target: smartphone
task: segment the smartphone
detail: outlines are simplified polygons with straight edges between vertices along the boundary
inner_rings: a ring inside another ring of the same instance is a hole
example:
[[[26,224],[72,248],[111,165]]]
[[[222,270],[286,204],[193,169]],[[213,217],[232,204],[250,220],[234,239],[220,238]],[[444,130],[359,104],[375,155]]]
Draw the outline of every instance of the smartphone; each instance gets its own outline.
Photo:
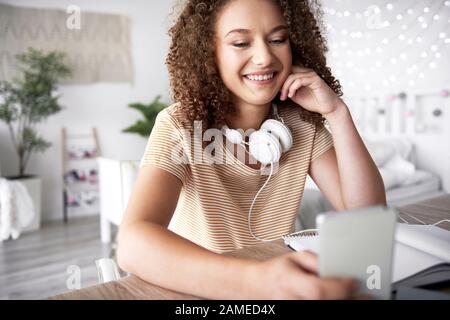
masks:
[[[319,232],[319,276],[324,277],[349,277],[357,280],[359,285],[358,294],[365,294],[377,299],[391,299],[392,266],[395,230],[398,213],[397,209],[384,206],[372,206],[364,208],[353,209],[345,212],[329,212],[321,214],[317,217],[316,222]]]

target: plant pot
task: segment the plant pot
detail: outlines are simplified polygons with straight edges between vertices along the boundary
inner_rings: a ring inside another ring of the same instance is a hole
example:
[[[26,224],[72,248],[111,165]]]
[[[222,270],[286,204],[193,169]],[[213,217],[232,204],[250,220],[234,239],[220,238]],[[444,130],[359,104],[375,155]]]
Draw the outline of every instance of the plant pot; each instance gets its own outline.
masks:
[[[41,224],[41,207],[42,181],[40,177],[31,175],[24,176],[6,177],[6,179],[11,180],[18,181],[22,183],[27,190],[32,200],[35,211],[35,215],[33,219],[30,224],[21,231],[23,233],[31,232],[39,229]]]

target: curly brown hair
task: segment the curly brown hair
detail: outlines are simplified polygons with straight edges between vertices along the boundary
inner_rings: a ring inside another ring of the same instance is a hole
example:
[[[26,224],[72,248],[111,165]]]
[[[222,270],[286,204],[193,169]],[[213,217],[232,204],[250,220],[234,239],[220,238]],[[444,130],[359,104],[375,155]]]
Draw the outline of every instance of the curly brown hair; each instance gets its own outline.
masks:
[[[203,129],[214,128],[220,128],[225,122],[226,115],[235,114],[236,110],[232,101],[232,95],[221,79],[215,61],[215,24],[218,13],[230,0],[182,0],[177,5],[183,7],[173,26],[168,30],[171,41],[169,52],[166,59],[169,73],[173,100],[180,103],[180,107],[186,118],[186,123],[192,123],[196,120],[202,122]],[[338,96],[342,96],[341,86],[338,80],[333,76],[329,67],[327,67],[325,54],[328,50],[325,38],[322,35],[323,26],[321,21],[322,13],[320,5],[317,0],[271,0],[279,6],[289,29],[289,37],[292,53],[292,65],[302,65],[315,71]],[[301,118],[313,124],[323,123],[324,119],[321,115],[299,107],[299,113]],[[281,107],[294,104],[292,100],[281,101],[278,94],[273,102]],[[174,11],[178,8],[176,4]]]

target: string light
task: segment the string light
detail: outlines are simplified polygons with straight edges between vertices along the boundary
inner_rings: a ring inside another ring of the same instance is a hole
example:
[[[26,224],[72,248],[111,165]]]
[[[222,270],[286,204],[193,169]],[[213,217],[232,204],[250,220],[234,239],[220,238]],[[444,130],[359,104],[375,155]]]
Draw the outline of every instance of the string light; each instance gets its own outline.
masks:
[[[360,20],[363,16],[367,18],[366,26],[369,31],[357,26],[360,22],[352,24],[345,24],[346,28],[334,28],[332,24],[326,24],[326,28],[339,37],[330,44],[332,49],[342,49],[346,55],[339,55],[339,50],[331,50],[330,55],[336,59],[340,72],[350,76],[352,72],[360,75],[374,73],[388,63],[395,69],[388,78],[382,81],[383,86],[395,86],[399,89],[401,84],[405,82],[408,86],[413,86],[426,77],[425,72],[418,72],[418,70],[434,69],[438,67],[438,61],[447,61],[448,59],[436,60],[446,56],[448,52],[444,45],[450,44],[450,38],[441,23],[450,23],[448,16],[443,16],[443,7],[450,7],[450,0],[446,1],[437,5],[431,1],[425,6],[416,5],[410,8],[402,8],[391,2],[382,6],[372,5],[360,12],[352,10],[340,10],[329,7],[324,8],[325,13],[340,19],[345,18]],[[394,57],[387,57],[379,56],[375,58],[372,54],[379,54],[384,52],[384,47],[391,49],[391,43],[393,48],[399,43],[398,54]],[[362,48],[352,47],[355,41],[351,40],[352,46],[347,42],[348,38],[366,40],[373,44],[373,48],[366,46]],[[388,32],[385,37],[376,40],[377,30],[396,27],[399,33]],[[358,65],[367,59],[377,60],[369,66]],[[402,72],[415,78],[406,79],[402,76]],[[443,31],[433,34],[435,26]],[[367,89],[373,87],[367,82],[363,87]],[[412,49],[412,44],[419,48],[420,52],[416,53],[417,48]],[[353,80],[348,83],[352,87],[356,85]],[[416,58],[417,64],[412,64]],[[348,61],[343,60],[346,56]],[[343,78],[343,83],[347,83]]]

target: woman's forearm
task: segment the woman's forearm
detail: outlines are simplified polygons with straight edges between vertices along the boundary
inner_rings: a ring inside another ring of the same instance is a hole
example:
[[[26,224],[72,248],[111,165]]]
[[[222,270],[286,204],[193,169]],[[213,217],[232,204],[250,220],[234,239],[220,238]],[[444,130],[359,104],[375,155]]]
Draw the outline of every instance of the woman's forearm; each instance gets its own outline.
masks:
[[[121,268],[153,284],[173,290],[205,298],[220,299],[249,299],[246,281],[247,271],[255,261],[235,258],[211,252],[183,238],[160,225],[148,222],[141,222],[120,226],[119,237],[118,261]]]
[[[339,169],[339,173],[341,185],[341,193],[346,209],[361,207],[379,204],[386,204],[386,199],[385,190],[382,178],[374,162],[366,148],[355,126],[348,108],[342,100],[341,103],[334,112],[325,116],[330,126],[332,132],[334,145]]]

